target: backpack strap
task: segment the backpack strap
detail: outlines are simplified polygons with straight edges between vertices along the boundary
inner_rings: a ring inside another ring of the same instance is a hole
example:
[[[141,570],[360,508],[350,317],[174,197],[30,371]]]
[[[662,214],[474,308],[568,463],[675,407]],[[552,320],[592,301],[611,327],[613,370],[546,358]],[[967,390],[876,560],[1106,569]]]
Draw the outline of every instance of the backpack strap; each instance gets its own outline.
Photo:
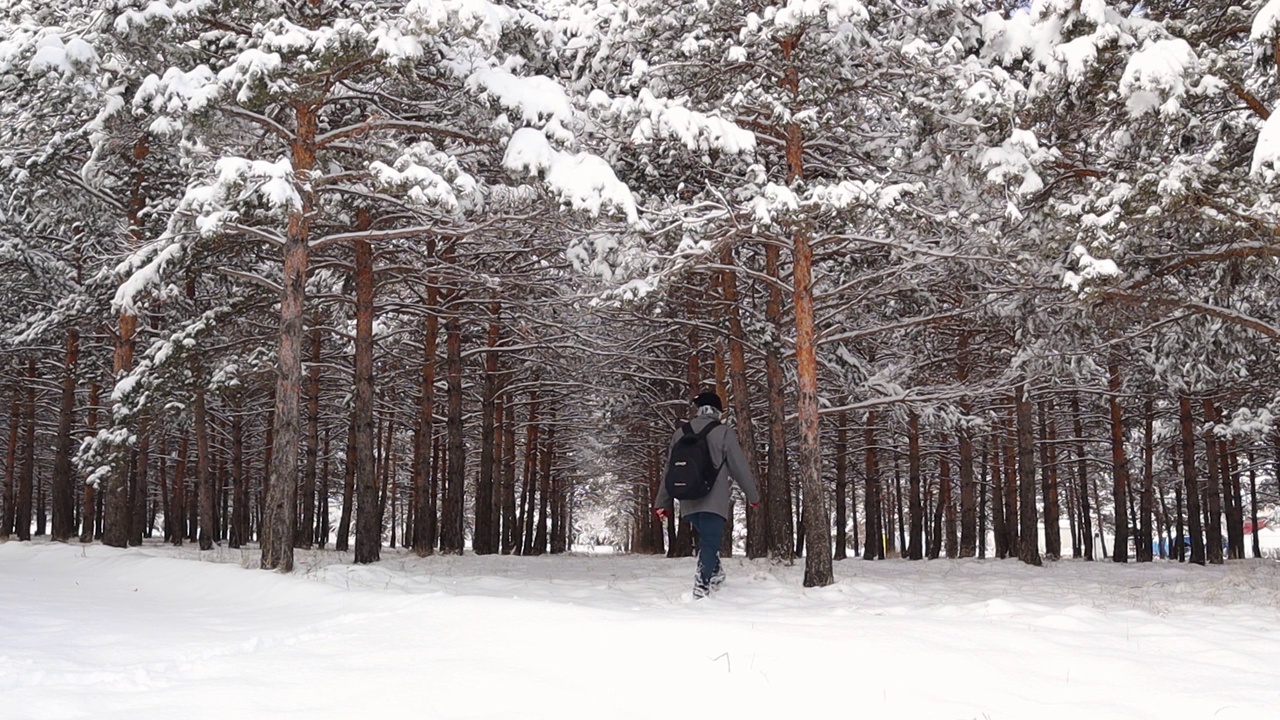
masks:
[[[705,440],[711,432],[721,424],[717,421],[713,420],[702,430],[695,433],[692,429],[691,422],[687,421],[683,423],[681,427],[684,439]]]

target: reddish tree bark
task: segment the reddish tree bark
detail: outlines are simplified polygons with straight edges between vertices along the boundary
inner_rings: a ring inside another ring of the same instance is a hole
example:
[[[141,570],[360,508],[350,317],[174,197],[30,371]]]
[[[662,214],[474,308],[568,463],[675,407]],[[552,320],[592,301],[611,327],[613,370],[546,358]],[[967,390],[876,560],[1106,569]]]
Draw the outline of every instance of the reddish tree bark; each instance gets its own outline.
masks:
[[[74,327],[66,332],[66,344],[55,454],[55,462],[52,480],[52,519],[51,540],[59,542],[68,542],[75,534],[75,476],[72,460],[73,445],[72,440],[77,366],[79,357],[79,331]]]

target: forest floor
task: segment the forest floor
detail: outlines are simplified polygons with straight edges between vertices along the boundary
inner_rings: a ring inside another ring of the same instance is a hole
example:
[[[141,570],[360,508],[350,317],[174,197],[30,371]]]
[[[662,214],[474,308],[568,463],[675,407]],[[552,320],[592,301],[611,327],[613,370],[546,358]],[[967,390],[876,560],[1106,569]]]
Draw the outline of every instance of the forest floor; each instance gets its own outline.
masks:
[[[434,719],[791,718],[835,717],[946,720],[1280,718],[1280,562],[1252,559],[1204,568],[1161,562],[1143,565],[1062,561],[1035,568],[1010,560],[837,562],[835,586],[801,588],[802,567],[727,558],[727,585],[709,600],[691,600],[693,560],[583,554],[551,557],[417,557],[385,548],[378,564],[355,567],[348,553],[299,551],[293,575],[258,571],[256,550],[174,548],[149,542],[139,549],[12,542],[0,544],[0,715],[11,720],[75,718],[310,718],[399,716]]]

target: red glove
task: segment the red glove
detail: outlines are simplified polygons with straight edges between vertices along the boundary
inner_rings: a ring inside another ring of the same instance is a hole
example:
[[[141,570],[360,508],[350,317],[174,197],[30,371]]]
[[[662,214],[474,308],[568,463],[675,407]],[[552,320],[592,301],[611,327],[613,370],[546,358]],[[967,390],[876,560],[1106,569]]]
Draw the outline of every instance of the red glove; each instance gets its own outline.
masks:
[[[660,519],[665,520],[670,513],[666,508],[654,508],[654,514]]]
[[[761,503],[759,501],[750,503],[750,507],[754,509],[760,507]]]

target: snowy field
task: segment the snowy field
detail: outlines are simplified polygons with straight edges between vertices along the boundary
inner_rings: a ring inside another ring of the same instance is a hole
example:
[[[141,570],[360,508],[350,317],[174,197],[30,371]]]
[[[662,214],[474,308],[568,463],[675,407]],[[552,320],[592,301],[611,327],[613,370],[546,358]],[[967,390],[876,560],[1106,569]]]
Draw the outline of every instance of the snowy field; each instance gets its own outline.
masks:
[[[607,555],[525,558],[464,556],[420,559],[390,550],[377,566],[353,567],[348,554],[300,551],[293,576],[253,570],[257,552],[145,546],[140,549],[10,542],[0,545],[0,715],[7,720],[75,718],[558,718],[904,718],[938,720],[1280,718],[1280,563],[1259,559],[1200,569],[1161,562],[1144,566],[1066,561],[1033,569],[1015,561],[839,562],[832,588],[802,589],[801,569],[731,558],[727,587],[708,600],[692,601],[689,590],[694,561]]]

